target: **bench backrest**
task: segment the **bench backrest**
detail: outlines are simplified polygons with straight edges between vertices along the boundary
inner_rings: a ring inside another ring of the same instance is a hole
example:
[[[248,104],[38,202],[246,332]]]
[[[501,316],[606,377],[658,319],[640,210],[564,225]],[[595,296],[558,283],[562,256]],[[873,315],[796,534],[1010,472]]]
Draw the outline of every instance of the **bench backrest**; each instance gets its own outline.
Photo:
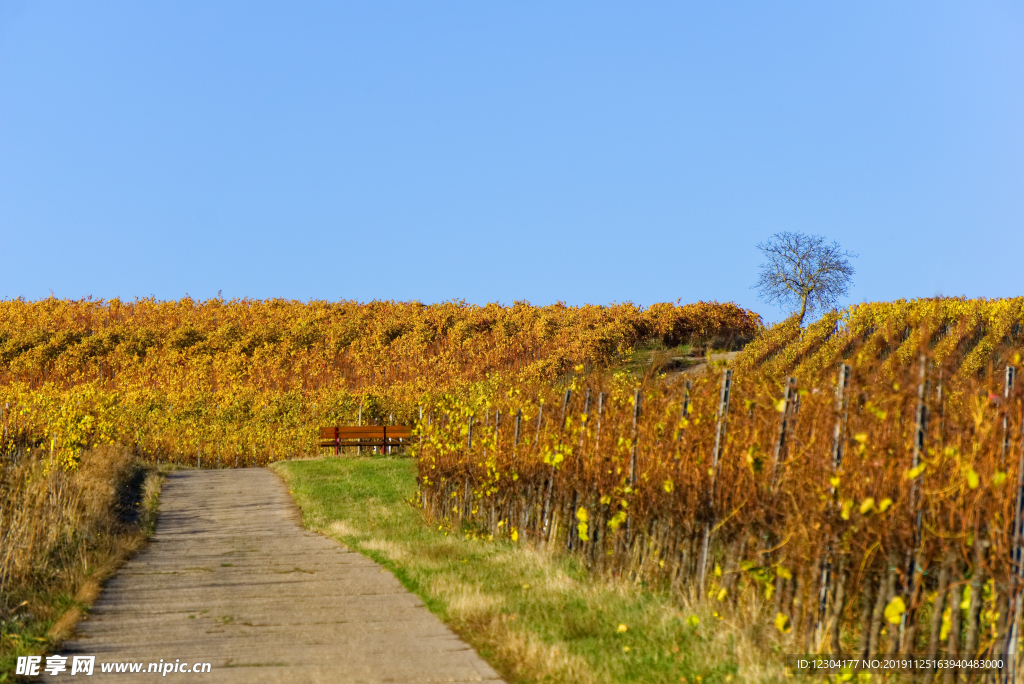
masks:
[[[411,439],[412,426],[390,425],[388,426],[372,426],[320,427],[320,440],[331,440],[382,439]]]

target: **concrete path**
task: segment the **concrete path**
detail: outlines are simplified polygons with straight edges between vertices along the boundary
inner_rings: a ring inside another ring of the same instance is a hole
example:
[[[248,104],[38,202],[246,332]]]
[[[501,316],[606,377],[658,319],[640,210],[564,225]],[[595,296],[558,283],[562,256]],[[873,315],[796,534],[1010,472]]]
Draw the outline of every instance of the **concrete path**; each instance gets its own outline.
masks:
[[[148,682],[177,680],[244,683],[501,682],[493,669],[381,566],[329,539],[303,529],[299,513],[284,483],[268,469],[180,471],[169,476],[162,489],[158,525],[153,541],[108,582],[90,614],[59,654],[96,655],[95,674],[85,681]],[[146,673],[148,665],[161,660],[165,662],[211,662],[210,674]],[[101,674],[101,662],[144,662],[143,674]],[[72,681],[70,657],[67,672],[42,679]]]

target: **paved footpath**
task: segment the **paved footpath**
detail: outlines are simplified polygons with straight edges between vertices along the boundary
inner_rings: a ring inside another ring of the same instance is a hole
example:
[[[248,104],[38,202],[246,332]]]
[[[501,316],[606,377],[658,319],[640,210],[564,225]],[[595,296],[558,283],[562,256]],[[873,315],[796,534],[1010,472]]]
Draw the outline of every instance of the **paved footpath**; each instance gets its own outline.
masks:
[[[108,582],[88,618],[79,624],[78,635],[58,653],[96,656],[95,674],[85,681],[147,682],[184,680],[211,683],[359,683],[501,682],[494,670],[386,571],[371,560],[301,526],[301,516],[282,480],[266,469],[179,471],[169,475],[161,492],[159,521],[152,542]],[[211,662],[210,674],[173,673],[163,676],[145,672],[150,662]],[[144,662],[143,674],[101,674],[100,662]],[[70,657],[68,671],[43,681],[72,681]]]

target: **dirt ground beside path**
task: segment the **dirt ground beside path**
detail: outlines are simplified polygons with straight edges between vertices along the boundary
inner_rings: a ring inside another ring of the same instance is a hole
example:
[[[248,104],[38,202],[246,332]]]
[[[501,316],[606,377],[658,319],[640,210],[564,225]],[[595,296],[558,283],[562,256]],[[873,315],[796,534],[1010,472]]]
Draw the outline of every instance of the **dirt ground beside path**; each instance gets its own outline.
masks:
[[[151,662],[212,663],[210,674],[170,673],[160,680],[255,683],[501,682],[494,670],[386,571],[372,561],[302,527],[300,515],[283,481],[267,469],[241,469],[171,472],[162,490],[156,533],[147,548],[128,563],[107,584],[89,616],[79,624],[77,636],[57,652],[68,657],[68,671],[39,681],[70,680],[71,655],[96,655],[95,673],[90,681],[154,681],[155,674],[145,672]],[[142,674],[102,674],[100,664],[111,662],[143,662]]]

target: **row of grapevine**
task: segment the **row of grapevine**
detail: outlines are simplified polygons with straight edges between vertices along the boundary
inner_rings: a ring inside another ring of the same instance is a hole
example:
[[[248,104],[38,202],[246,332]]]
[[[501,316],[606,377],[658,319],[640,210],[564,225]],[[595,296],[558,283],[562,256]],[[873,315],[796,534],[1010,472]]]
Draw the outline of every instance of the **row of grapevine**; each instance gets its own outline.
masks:
[[[373,302],[205,301],[70,301],[51,299],[36,302],[0,301],[0,399],[4,449],[17,451],[32,447],[53,448],[61,461],[71,467],[83,447],[110,442],[133,445],[149,457],[208,467],[260,464],[289,455],[315,452],[317,424],[352,424],[360,414],[366,422],[409,421],[422,399],[495,375],[536,381],[554,378],[579,364],[602,368],[647,339],[657,338],[664,344],[737,344],[751,337],[761,324],[757,315],[731,304],[701,303],[685,305],[660,304],[644,309],[633,305],[533,307],[527,304],[472,306],[457,302],[426,306],[418,303]]]
[[[978,299],[944,298],[858,304],[840,312],[830,312],[801,332],[794,318],[764,331],[744,350],[741,366],[778,378],[788,375],[812,375],[842,359],[860,355],[884,361],[880,369],[884,372],[913,363],[920,349],[924,347],[935,360],[943,363],[950,372],[963,376],[989,372],[991,368],[1003,368],[1024,345],[1020,336],[1024,319],[1024,297],[1009,299]]]
[[[593,570],[663,584],[681,592],[701,593],[724,603],[756,595],[793,651],[855,654],[916,653],[972,658],[1013,651],[1020,640],[1010,635],[1020,613],[1019,547],[1023,388],[1006,369],[1022,363],[1016,333],[1021,302],[955,303],[926,301],[889,309],[865,327],[863,311],[839,325],[839,315],[801,332],[785,324],[769,330],[742,353],[733,370],[723,368],[688,377],[649,377],[639,388],[627,373],[581,376],[564,386],[505,384],[474,394],[448,395],[426,409],[419,450],[420,496],[426,515],[454,526],[471,525],[492,536],[552,546],[577,555]],[[966,310],[963,318],[933,314],[959,306]],[[981,343],[992,362],[973,363]]]

